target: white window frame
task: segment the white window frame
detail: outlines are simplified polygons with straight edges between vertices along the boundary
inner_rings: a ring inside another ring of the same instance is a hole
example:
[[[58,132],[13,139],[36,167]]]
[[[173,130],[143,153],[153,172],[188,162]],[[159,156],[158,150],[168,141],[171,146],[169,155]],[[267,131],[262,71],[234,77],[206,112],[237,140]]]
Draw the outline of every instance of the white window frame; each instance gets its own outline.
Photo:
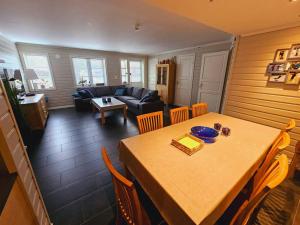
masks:
[[[26,56],[42,56],[46,57],[48,65],[49,71],[53,85],[53,88],[35,89],[34,90],[33,85],[27,85],[29,90],[32,91],[36,91],[47,90],[45,91],[52,90],[56,90],[56,86],[55,81],[53,74],[52,67],[50,63],[50,58],[48,54],[46,53],[40,53],[24,52],[22,55],[23,64],[25,69],[31,69],[33,68],[28,68],[26,64]],[[28,80],[25,73],[25,77],[27,81],[29,81]]]
[[[120,58],[120,67],[121,83],[122,81],[122,71],[121,62],[122,60],[126,60],[127,62],[127,78],[128,82],[127,85],[138,83],[141,83],[143,87],[144,85],[145,87],[145,60],[140,58]],[[132,82],[130,78],[130,61],[137,61],[141,63],[141,81],[139,82]]]
[[[72,67],[74,82],[75,87],[81,87],[81,85],[77,83],[76,77],[74,64],[73,59],[75,58],[88,60],[87,61],[88,76],[91,82],[93,82],[92,75],[92,69],[90,60],[104,60],[104,86],[106,86],[108,85],[107,72],[107,65],[106,58],[102,57],[94,57],[76,56],[71,56],[70,59]],[[91,83],[92,88],[93,87],[95,87],[98,85]]]

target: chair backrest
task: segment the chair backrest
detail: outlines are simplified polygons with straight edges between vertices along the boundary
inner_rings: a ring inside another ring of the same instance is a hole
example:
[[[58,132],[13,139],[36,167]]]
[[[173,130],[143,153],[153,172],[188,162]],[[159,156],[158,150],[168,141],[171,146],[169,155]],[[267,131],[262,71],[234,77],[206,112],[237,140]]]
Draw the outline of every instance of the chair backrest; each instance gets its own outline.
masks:
[[[188,107],[184,106],[186,107],[182,107],[171,109],[170,112],[170,117],[171,123],[172,125],[178,123],[185,121],[189,119],[189,111]]]
[[[248,222],[250,217],[254,210],[257,206],[264,198],[268,194],[270,190],[274,188],[284,181],[288,174],[288,159],[286,155],[282,154],[268,169],[264,175],[261,179],[257,188],[253,190],[252,194],[249,200],[250,201],[246,200],[242,205],[232,220],[230,224],[233,225],[244,225]]]
[[[141,115],[137,116],[137,120],[138,124],[139,132],[141,134],[158,129],[163,128],[163,112],[161,111],[157,111],[159,112],[155,112]]]
[[[108,169],[112,176],[112,180],[114,187],[116,202],[118,208],[118,212],[127,223],[130,224],[143,225],[143,220],[142,211],[137,192],[133,183],[121,175],[113,166],[108,156],[105,148],[102,148],[102,156],[105,163]]]
[[[284,127],[284,131],[288,132],[293,129],[296,125],[296,121],[293,119],[291,119],[287,124],[285,128]]]
[[[259,182],[264,175],[266,171],[269,167],[271,165],[272,161],[278,153],[279,151],[289,146],[290,142],[290,137],[288,133],[283,131],[282,131],[278,137],[276,138],[271,147],[267,153],[263,162],[257,171],[254,177],[253,186],[254,190],[256,188]]]
[[[208,107],[207,103],[196,103],[198,104],[193,104],[192,107],[192,116],[193,118],[196,117],[206,114],[208,111]]]

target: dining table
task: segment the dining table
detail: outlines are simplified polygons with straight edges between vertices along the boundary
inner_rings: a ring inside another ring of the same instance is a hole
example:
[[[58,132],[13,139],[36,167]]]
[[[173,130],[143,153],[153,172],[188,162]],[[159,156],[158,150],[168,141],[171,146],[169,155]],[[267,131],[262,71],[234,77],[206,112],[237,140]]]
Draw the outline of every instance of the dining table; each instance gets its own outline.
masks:
[[[264,158],[269,148],[280,133],[278,129],[221,114],[211,112],[204,115],[176,124],[153,131],[121,140],[119,146],[119,156],[125,167],[137,180],[167,223],[171,225],[199,225],[214,224],[218,220],[254,174]],[[192,155],[188,155],[171,144],[172,139],[190,133],[191,128],[195,126],[205,126],[213,128],[215,123],[219,123],[224,127],[228,127],[231,131],[229,136],[219,135],[214,143],[205,143],[201,149]]]

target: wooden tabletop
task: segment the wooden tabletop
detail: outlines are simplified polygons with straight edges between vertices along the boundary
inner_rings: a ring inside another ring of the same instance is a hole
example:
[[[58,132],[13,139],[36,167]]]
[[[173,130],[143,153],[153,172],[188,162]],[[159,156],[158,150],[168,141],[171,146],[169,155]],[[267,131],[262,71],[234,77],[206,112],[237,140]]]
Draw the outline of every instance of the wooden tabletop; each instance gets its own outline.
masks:
[[[139,182],[156,206],[166,221],[171,225],[208,224],[214,224],[223,213],[254,173],[274,140],[280,134],[280,130],[262,125],[215,113],[208,113],[208,114],[174,125],[158,130],[133,137],[121,140],[120,145],[120,158]],[[229,137],[219,136],[214,144],[207,144],[199,151],[193,155],[189,156],[170,144],[172,139],[189,132],[191,127],[200,125],[212,127],[217,122],[231,129],[231,134]]]

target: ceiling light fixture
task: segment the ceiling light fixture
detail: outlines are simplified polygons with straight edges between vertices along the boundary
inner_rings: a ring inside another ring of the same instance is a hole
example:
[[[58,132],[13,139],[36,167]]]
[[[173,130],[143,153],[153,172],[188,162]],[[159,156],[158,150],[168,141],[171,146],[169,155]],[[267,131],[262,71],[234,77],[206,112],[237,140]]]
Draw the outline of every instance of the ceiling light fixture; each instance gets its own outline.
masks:
[[[135,31],[139,31],[141,26],[139,23],[136,23],[134,27]]]
[[[292,2],[297,2],[299,0],[289,0],[289,2],[294,3]]]

